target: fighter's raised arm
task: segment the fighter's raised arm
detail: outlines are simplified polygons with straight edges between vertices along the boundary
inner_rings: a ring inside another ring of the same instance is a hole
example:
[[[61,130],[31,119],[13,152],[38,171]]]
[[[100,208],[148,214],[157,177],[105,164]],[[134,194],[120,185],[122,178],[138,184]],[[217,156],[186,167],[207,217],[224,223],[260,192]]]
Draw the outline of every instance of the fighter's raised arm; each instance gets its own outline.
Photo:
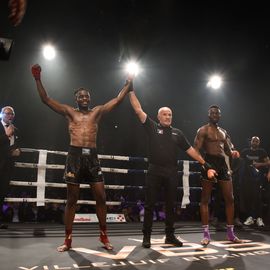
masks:
[[[53,110],[58,113],[65,116],[69,115],[73,110],[74,109],[70,106],[63,104],[62,104],[55,100],[49,97],[41,81],[41,69],[40,65],[36,64],[32,66],[31,71],[34,78],[36,82],[37,90],[42,101],[45,104]]]
[[[131,91],[129,94],[129,96],[130,102],[133,108],[141,123],[145,123],[147,116],[147,115],[143,110],[139,101],[134,91]]]
[[[126,81],[126,82],[123,88],[122,88],[117,96],[109,101],[103,105],[98,106],[95,108],[99,108],[101,113],[101,115],[109,112],[119,105],[124,99],[128,92],[132,90],[133,86],[132,84],[133,80],[133,78],[129,77]]]

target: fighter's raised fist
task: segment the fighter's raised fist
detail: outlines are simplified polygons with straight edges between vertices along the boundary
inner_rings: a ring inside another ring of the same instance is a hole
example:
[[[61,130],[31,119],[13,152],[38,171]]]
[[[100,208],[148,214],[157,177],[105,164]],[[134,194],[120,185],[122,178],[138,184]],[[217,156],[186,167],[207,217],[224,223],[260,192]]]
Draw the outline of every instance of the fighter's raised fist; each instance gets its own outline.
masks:
[[[36,80],[40,80],[41,72],[41,67],[37,64],[36,64],[32,66],[31,70],[32,74],[35,79]]]

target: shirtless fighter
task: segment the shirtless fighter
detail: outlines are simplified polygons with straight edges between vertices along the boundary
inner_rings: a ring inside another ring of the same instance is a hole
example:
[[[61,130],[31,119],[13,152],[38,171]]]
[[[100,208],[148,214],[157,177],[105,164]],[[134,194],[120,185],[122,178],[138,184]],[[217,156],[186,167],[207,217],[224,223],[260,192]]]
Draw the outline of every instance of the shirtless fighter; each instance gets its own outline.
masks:
[[[233,223],[234,217],[234,202],[232,181],[230,168],[226,162],[226,155],[236,159],[240,156],[238,151],[232,149],[232,144],[226,130],[218,126],[221,114],[220,108],[216,105],[210,106],[208,111],[209,123],[198,129],[194,144],[194,148],[198,151],[203,150],[205,155],[205,161],[211,164],[213,169],[217,172],[216,179],[221,188],[225,203],[227,222],[227,239],[235,243],[243,242],[234,235],[234,227]],[[204,245],[208,245],[210,241],[209,224],[208,226],[209,218],[209,213],[208,206],[214,181],[208,178],[204,171],[202,171],[202,190],[200,206],[201,217],[203,226],[204,234],[201,244]]]
[[[64,177],[67,184],[67,203],[65,209],[65,214],[64,218],[65,226],[65,243],[56,249],[60,252],[68,251],[71,247],[72,239],[72,227],[75,214],[76,204],[79,197],[80,183],[84,183],[90,184],[96,203],[96,211],[99,222],[100,232],[100,240],[104,245],[106,249],[110,250],[113,248],[108,238],[106,230],[106,216],[107,212],[106,205],[106,198],[104,186],[103,175],[101,171],[99,160],[97,156],[96,141],[99,121],[104,114],[109,112],[123,101],[124,98],[129,91],[132,80],[128,79],[125,85],[118,95],[118,96],[103,105],[97,106],[91,109],[89,108],[90,100],[90,94],[88,90],[80,88],[75,91],[75,97],[78,107],[74,108],[68,105],[62,104],[48,96],[41,81],[41,67],[37,64],[32,67],[31,71],[36,83],[37,90],[42,101],[46,105],[56,112],[64,116],[68,121],[68,126],[70,138],[70,145],[66,162]]]

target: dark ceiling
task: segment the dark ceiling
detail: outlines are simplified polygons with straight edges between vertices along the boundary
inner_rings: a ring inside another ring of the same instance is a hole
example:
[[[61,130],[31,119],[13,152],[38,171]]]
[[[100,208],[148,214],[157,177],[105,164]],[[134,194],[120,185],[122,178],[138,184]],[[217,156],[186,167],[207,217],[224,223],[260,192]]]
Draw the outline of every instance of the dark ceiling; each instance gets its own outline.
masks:
[[[227,1],[180,1],[166,0],[162,1],[132,0],[76,0],[69,1],[31,0],[22,23],[17,27],[12,27],[7,18],[6,1],[1,1],[0,37],[14,38],[14,45],[9,61],[0,61],[0,106],[13,105],[16,111],[16,122],[23,136],[23,146],[28,147],[59,150],[66,150],[69,142],[65,119],[55,113],[41,103],[35,89],[35,85],[30,72],[30,65],[39,62],[43,69],[42,78],[49,95],[63,103],[74,104],[73,90],[81,86],[91,89],[93,105],[104,103],[116,95],[126,79],[122,67],[129,58],[137,59],[143,67],[143,73],[137,77],[134,84],[139,98],[145,111],[154,119],[159,107],[167,105],[173,109],[175,126],[183,130],[187,137],[192,142],[197,129],[207,121],[207,109],[210,104],[219,104],[222,110],[221,126],[228,130],[236,147],[241,149],[246,146],[250,137],[256,135],[261,137],[263,146],[269,151],[268,129],[265,123],[268,115],[270,56],[269,16],[267,7],[251,4],[237,5],[233,2]],[[128,99],[114,111],[105,117],[100,125],[98,144],[100,152],[131,155],[145,155],[145,137],[139,123],[130,107]],[[40,49],[43,43],[49,41],[54,44],[59,52],[55,61],[47,62],[40,56]],[[218,72],[224,76],[225,82],[220,92],[214,92],[206,87],[206,79],[214,72]]]

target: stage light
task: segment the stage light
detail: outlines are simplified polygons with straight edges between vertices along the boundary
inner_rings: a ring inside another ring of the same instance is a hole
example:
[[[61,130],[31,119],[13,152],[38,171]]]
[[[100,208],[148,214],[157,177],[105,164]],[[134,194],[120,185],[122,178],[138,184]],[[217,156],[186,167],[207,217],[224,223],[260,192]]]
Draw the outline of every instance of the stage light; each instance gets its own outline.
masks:
[[[55,49],[53,46],[48,44],[49,45],[45,45],[43,48],[43,55],[46,60],[52,60],[54,59],[56,54]]]
[[[136,76],[138,75],[140,71],[139,66],[136,62],[130,62],[126,64],[126,70],[128,73],[129,74]]]
[[[207,87],[209,87],[216,90],[220,88],[221,88],[221,87],[223,83],[221,76],[217,75],[212,75],[214,76],[211,76],[207,84]]]

